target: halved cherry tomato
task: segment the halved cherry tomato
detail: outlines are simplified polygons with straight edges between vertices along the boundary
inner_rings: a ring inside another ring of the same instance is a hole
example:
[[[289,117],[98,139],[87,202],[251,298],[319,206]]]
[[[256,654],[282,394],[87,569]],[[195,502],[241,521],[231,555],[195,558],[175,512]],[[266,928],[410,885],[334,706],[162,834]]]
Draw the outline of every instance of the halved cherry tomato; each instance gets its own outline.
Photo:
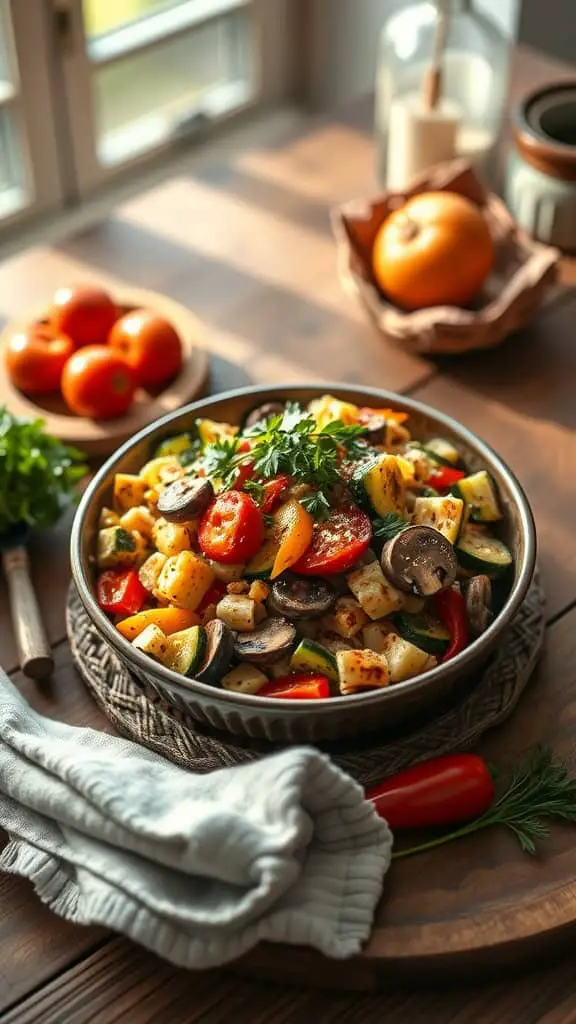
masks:
[[[351,568],[369,546],[372,536],[372,529],[369,517],[354,505],[336,510],[326,519],[315,524],[312,542],[300,560],[292,566],[294,571],[303,575],[329,575],[343,572]]]
[[[426,485],[434,488],[439,491],[450,488],[454,484],[460,480],[466,475],[464,471],[448,466],[439,465],[433,467],[427,479],[424,481]]]
[[[151,387],[162,384],[176,375],[182,366],[182,345],[178,333],[169,321],[148,309],[133,309],[116,321],[110,333],[108,341],[109,345],[125,358],[139,384],[144,387]]]
[[[386,820],[392,830],[428,828],[471,820],[485,812],[493,803],[495,792],[494,781],[486,764],[479,756],[471,754],[454,754],[439,757],[417,764],[393,776],[366,792],[366,798],[372,800],[378,814]]]
[[[96,419],[107,419],[122,415],[131,405],[135,388],[135,382],[132,372],[122,358],[106,346],[93,345],[83,347],[73,354],[64,367],[61,384],[63,397],[69,408],[78,415]]]
[[[293,699],[320,699],[330,697],[331,690],[327,677],[310,673],[301,673],[278,678],[265,684],[258,692],[258,696]]]
[[[241,563],[250,559],[260,549],[264,536],[264,525],[262,515],[252,498],[246,493],[234,489],[222,493],[214,499],[202,517],[198,532],[198,541],[201,549],[207,557],[224,564]]]
[[[291,477],[287,475],[283,474],[268,481],[264,484],[264,492],[261,504],[261,511],[265,514],[271,513],[291,483]]]
[[[97,583],[97,598],[99,606],[108,614],[113,614],[127,616],[132,615],[140,611],[148,596],[148,593],[141,583],[135,570],[105,570],[99,577]]]
[[[274,535],[279,542],[279,546],[271,573],[271,579],[276,577],[296,563],[306,551],[312,540],[313,536],[314,520],[310,513],[295,499],[290,499],[279,508],[274,515]]]
[[[72,339],[77,346],[104,344],[112,327],[118,316],[118,310],[111,298],[104,289],[93,286],[61,287],[55,294],[49,313],[49,319],[56,332],[64,334]]]
[[[5,362],[8,374],[15,387],[28,394],[37,394],[53,392],[59,389],[65,364],[75,350],[74,342],[68,336],[56,334],[50,327],[42,324],[32,324],[26,329],[12,335],[8,340],[5,351]]]

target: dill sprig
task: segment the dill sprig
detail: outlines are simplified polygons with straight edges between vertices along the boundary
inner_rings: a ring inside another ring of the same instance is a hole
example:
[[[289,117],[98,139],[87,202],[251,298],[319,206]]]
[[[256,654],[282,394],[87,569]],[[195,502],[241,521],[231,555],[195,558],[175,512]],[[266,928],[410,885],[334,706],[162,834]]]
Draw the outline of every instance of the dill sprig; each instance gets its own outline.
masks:
[[[516,837],[522,850],[532,856],[538,853],[537,842],[547,838],[550,833],[550,822],[556,820],[576,822],[576,779],[570,778],[565,765],[554,757],[548,748],[539,746],[513,770],[507,787],[484,814],[456,830],[412,847],[395,851],[393,857],[403,857],[426,850],[491,826],[502,826],[508,828]]]

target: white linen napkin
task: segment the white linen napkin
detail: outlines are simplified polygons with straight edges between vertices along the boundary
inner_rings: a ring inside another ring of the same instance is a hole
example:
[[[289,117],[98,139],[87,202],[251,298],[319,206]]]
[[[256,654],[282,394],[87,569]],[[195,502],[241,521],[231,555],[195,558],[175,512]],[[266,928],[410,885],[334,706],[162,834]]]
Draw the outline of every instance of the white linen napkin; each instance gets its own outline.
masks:
[[[0,670],[0,825],[11,838],[0,857],[0,869],[30,878],[40,898],[58,914],[80,924],[101,925],[124,934],[176,964],[191,968],[209,968],[236,958],[261,941],[311,945],[330,957],[345,958],[358,952],[369,933],[391,854],[392,834],[364,797],[362,788],[314,748],[296,747],[247,765],[196,776],[128,740],[50,720],[36,713]]]

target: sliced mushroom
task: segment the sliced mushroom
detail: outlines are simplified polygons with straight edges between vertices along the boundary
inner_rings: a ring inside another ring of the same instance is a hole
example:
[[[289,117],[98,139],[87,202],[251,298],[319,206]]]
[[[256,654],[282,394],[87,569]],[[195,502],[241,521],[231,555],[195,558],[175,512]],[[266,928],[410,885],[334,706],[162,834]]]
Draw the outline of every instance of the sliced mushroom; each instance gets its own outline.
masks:
[[[368,419],[363,421],[362,425],[366,428],[366,433],[361,436],[370,444],[375,445],[380,445],[385,444],[387,433],[387,422],[385,416],[378,413],[374,413]]]
[[[425,526],[411,526],[400,533],[386,544],[382,552],[381,562],[384,573],[390,582],[401,591],[423,597],[428,597],[450,586],[455,581],[457,570],[457,561],[452,545],[437,529]]]
[[[214,491],[211,481],[200,477],[182,477],[163,488],[160,494],[157,505],[158,510],[166,520],[175,523],[180,523],[192,520],[202,515],[214,496]]]
[[[302,577],[287,571],[275,580],[272,584],[268,605],[275,613],[288,616],[292,619],[305,618],[322,615],[330,609],[336,600],[336,591],[327,580],[319,577]]]
[[[236,638],[234,646],[234,651],[237,657],[244,661],[260,665],[265,665],[273,663],[283,657],[292,650],[296,640],[296,630],[293,624],[286,619],[278,617],[265,620],[261,626],[252,632],[239,634]]]
[[[205,657],[201,668],[194,674],[196,679],[206,683],[217,684],[228,671],[234,651],[235,633],[225,623],[218,619],[214,619],[205,626],[206,637],[207,641]]]
[[[244,431],[256,425],[257,423],[264,422],[271,417],[284,413],[285,403],[279,402],[270,402],[259,405],[249,412],[244,421],[243,426]]]
[[[470,632],[474,638],[479,637],[489,626],[493,620],[494,616],[492,608],[492,590],[490,578],[485,575],[478,575],[469,580],[465,594],[465,603]]]

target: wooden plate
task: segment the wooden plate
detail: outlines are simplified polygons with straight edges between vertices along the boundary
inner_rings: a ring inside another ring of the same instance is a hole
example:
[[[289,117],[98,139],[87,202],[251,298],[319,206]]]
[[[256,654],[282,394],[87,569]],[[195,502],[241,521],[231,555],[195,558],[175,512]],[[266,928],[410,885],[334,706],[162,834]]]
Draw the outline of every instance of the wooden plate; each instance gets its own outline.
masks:
[[[27,397],[13,386],[6,372],[3,360],[0,360],[0,402],[5,404],[14,415],[31,417],[40,416],[45,420],[47,430],[64,442],[76,446],[91,456],[109,454],[142,428],[157,418],[199,397],[205,384],[208,368],[208,354],[201,344],[205,328],[192,312],[180,304],[156,292],[136,289],[121,292],[117,299],[118,306],[125,312],[138,307],[150,308],[171,322],[181,336],[184,359],[181,371],[163,390],[153,394],[140,389],[136,393],[134,403],[124,416],[112,420],[97,421],[75,416],[67,409],[60,395]],[[0,335],[0,349],[8,337],[34,320],[43,316],[45,311],[36,309],[25,316],[9,323]]]

